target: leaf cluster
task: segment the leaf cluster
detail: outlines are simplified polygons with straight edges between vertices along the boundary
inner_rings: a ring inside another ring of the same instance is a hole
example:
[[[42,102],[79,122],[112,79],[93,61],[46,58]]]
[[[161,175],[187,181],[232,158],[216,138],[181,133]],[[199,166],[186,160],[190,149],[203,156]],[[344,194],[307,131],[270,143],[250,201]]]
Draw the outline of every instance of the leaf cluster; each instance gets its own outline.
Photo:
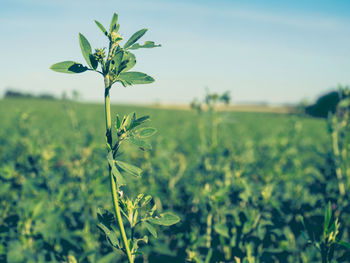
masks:
[[[82,54],[87,65],[72,61],[65,61],[54,64],[50,68],[54,71],[62,73],[67,73],[71,74],[82,73],[86,71],[94,71],[102,74],[107,81],[109,89],[114,83],[118,82],[121,83],[124,87],[139,84],[146,84],[154,82],[154,79],[150,76],[144,73],[135,71],[129,71],[136,65],[136,56],[129,51],[144,48],[151,48],[158,47],[161,46],[152,41],[147,41],[142,44],[137,43],[142,36],[147,32],[147,29],[142,29],[136,32],[122,45],[120,43],[123,39],[119,32],[120,26],[118,22],[118,16],[115,12],[110,23],[109,31],[107,31],[103,25],[99,21],[95,21],[96,25],[109,40],[108,54],[106,56],[105,51],[106,47],[97,49],[93,52],[90,44],[86,37],[83,34],[79,33],[79,42]]]
[[[149,195],[140,194],[133,200],[126,198],[120,198],[120,206],[122,213],[127,220],[131,233],[128,241],[131,248],[131,253],[134,255],[138,253],[139,246],[139,242],[148,243],[148,236],[144,235],[141,237],[135,234],[136,227],[141,228],[140,230],[145,230],[155,238],[158,237],[156,226],[170,226],[179,222],[180,218],[175,214],[168,212],[158,214],[157,209],[155,204],[151,206],[152,197]],[[98,214],[99,223],[98,226],[100,230],[104,233],[110,245],[115,248],[123,250],[125,253],[125,249],[119,241],[117,226],[117,222],[112,213],[100,208]]]

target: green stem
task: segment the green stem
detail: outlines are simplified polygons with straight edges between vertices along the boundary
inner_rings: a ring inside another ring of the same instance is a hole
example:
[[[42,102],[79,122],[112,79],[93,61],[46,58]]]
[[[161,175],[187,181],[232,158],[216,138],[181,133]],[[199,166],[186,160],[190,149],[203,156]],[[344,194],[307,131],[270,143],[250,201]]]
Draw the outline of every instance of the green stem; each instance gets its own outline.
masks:
[[[341,171],[340,160],[340,152],[339,147],[338,134],[337,130],[334,130],[331,135],[332,137],[332,142],[333,152],[335,157],[336,169],[336,174],[338,181],[339,191],[342,197],[343,196],[345,195],[345,186],[343,182],[342,169]]]
[[[111,171],[111,167],[109,165],[109,173],[111,184],[111,190],[113,203],[118,224],[119,228],[122,238],[129,263],[133,263],[134,261],[133,257],[130,250],[121,215],[120,206],[119,208],[118,191],[118,186]],[[107,141],[111,148],[113,146],[112,143],[113,142],[112,137],[111,123],[110,102],[110,96],[109,92],[110,88],[109,82],[109,78],[108,73],[105,77],[105,113],[106,127],[106,131]]]

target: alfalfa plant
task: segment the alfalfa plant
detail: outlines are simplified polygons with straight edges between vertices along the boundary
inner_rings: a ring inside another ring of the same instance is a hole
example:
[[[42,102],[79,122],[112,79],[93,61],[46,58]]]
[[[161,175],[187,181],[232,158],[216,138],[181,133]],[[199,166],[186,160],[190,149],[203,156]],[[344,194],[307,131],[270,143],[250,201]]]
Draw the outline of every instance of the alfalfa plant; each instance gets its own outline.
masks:
[[[342,197],[349,193],[345,192],[350,188],[350,89],[348,88],[339,87],[339,102],[337,105],[335,114],[330,114],[328,118],[329,125],[329,129],[331,134],[332,142],[333,155],[335,164],[335,170],[338,181],[339,192]]]
[[[340,227],[340,223],[338,217],[336,217],[334,211],[332,214],[332,206],[329,201],[324,213],[324,222],[322,230],[319,236],[315,233],[316,231],[311,226],[304,224],[304,218],[300,217],[301,222],[304,228],[308,233],[302,232],[302,236],[307,240],[308,244],[313,245],[320,252],[321,256],[322,263],[338,262],[334,260],[335,256],[335,250],[343,247],[350,250],[350,244],[344,241],[340,240],[339,233]]]
[[[147,243],[148,236],[141,237],[136,234],[136,227],[143,226],[152,236],[157,237],[157,233],[154,225],[170,226],[178,222],[180,217],[170,213],[157,214],[156,206],[150,207],[151,196],[140,193],[133,199],[126,197],[121,188],[125,186],[124,174],[140,177],[142,172],[140,168],[119,159],[119,154],[122,144],[131,143],[143,150],[151,148],[151,144],[144,139],[156,134],[156,129],[149,127],[139,128],[150,116],[136,117],[135,112],[120,118],[117,114],[115,126],[112,130],[112,122],[110,106],[110,90],[115,83],[120,83],[125,87],[137,84],[148,84],[154,82],[154,79],[145,73],[130,71],[136,64],[135,55],[130,51],[145,48],[152,48],[160,46],[151,41],[146,41],[143,45],[136,42],[146,33],[147,29],[142,29],[133,34],[125,44],[121,45],[123,38],[119,32],[118,15],[114,13],[108,32],[100,22],[95,21],[96,25],[109,40],[109,45],[106,54],[106,48],[99,48],[92,52],[90,43],[83,35],[79,34],[80,47],[87,66],[73,61],[64,61],[51,66],[52,70],[63,73],[82,73],[88,71],[93,71],[103,76],[104,84],[106,138],[108,166],[110,181],[111,191],[115,215],[105,210],[101,209],[98,214],[99,222],[98,227],[104,232],[111,246],[124,252],[129,262],[133,263],[139,247],[138,243],[142,241]],[[128,225],[128,229],[125,228],[122,216],[124,216]],[[119,227],[120,237],[115,228]]]
[[[218,143],[219,136],[218,131],[219,124],[223,122],[222,117],[218,115],[218,107],[224,105],[228,105],[231,99],[228,91],[222,94],[210,93],[208,91],[203,101],[195,100],[189,105],[198,113],[198,131],[200,142],[201,157],[204,169],[202,170],[199,184],[204,186],[198,195],[201,200],[205,204],[202,208],[203,213],[202,217],[207,219],[203,223],[206,227],[205,233],[201,236],[200,231],[192,237],[191,244],[187,249],[187,260],[191,262],[201,263],[214,262],[216,252],[221,249],[227,251],[228,247],[224,240],[230,238],[229,229],[226,225],[224,220],[226,216],[224,207],[226,198],[227,197],[231,180],[227,180],[223,178],[218,179],[218,175],[223,174],[228,174],[223,171],[225,168],[220,163]],[[220,245],[214,245],[214,237],[220,236]],[[226,260],[229,256],[225,252]]]
[[[196,99],[191,102],[190,107],[198,112],[199,118],[199,122],[198,126],[199,130],[199,135],[201,142],[202,147],[205,149],[209,148],[214,149],[218,146],[218,127],[222,120],[217,114],[217,110],[220,105],[229,105],[231,98],[228,90],[220,95],[216,93],[211,93],[210,94],[208,90],[205,98],[201,101]],[[209,128],[210,132],[210,136],[206,133],[207,127],[205,127],[205,123],[209,123],[211,124]],[[206,112],[208,114],[202,114]],[[206,118],[206,120],[203,119]]]

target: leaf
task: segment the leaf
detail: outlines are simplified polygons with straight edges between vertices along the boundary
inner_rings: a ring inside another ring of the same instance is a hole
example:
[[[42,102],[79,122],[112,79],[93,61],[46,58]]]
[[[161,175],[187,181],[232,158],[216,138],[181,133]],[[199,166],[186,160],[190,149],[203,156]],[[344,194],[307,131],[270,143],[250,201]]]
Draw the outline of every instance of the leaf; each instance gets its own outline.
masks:
[[[91,64],[93,69],[96,70],[98,65],[98,62],[93,55],[94,54],[90,54],[90,56],[89,56]]]
[[[119,242],[117,234],[112,230],[108,228],[102,223],[98,223],[97,226],[98,226],[100,230],[104,232],[110,244],[114,247],[119,248]]]
[[[131,83],[121,79],[118,79],[116,80],[112,83],[119,82],[123,85],[123,87],[131,86],[133,84]]]
[[[127,49],[134,50],[142,48],[148,48],[161,47],[161,45],[160,44],[156,45],[154,41],[147,41],[142,45],[141,45],[137,43],[134,44],[130,47]]]
[[[129,137],[128,140],[135,145],[141,148],[150,149],[148,150],[152,149],[152,148],[151,144],[143,140],[139,139],[135,137]]]
[[[135,66],[136,62],[136,58],[134,54],[126,51],[124,54],[122,64],[122,69],[117,73],[124,72],[125,72],[129,70]]]
[[[141,207],[143,207],[147,205],[152,199],[152,196],[151,195],[147,195],[144,199],[142,203],[141,202]]]
[[[134,207],[138,207],[139,202],[143,199],[144,195],[143,193],[142,193],[138,195],[134,202]]]
[[[146,121],[146,120],[150,118],[150,116],[144,116],[139,118],[135,120],[134,120],[130,127],[130,129],[132,129],[140,125]]]
[[[115,68],[115,73],[117,76],[120,72],[122,68],[120,67],[122,67],[121,63],[122,65],[122,61],[124,54],[124,52],[122,51],[118,51],[111,61],[111,67],[112,69]]]
[[[133,34],[130,38],[126,43],[124,46],[125,50],[126,49],[132,45],[142,37],[147,31],[147,29],[142,29]]]
[[[105,35],[106,35],[107,37],[108,33],[107,31],[104,27],[99,21],[95,20],[94,21],[99,28],[104,34]]]
[[[324,233],[326,234],[329,227],[329,225],[332,213],[331,208],[331,204],[329,201],[328,204],[325,210],[324,229]]]
[[[118,76],[118,80],[127,81],[125,82],[132,84],[130,85],[137,84],[148,84],[154,82],[154,79],[148,75],[144,73],[138,72],[123,72]]]
[[[343,246],[350,250],[350,243],[344,241],[340,241],[336,243],[338,243],[338,244]]]
[[[128,130],[130,127],[132,123],[132,119],[133,119],[131,115],[133,114],[129,114],[124,120],[122,124],[122,129]]]
[[[150,116],[146,115],[147,116],[143,116],[137,119],[136,121],[142,123],[146,121],[146,120],[150,118]]]
[[[176,215],[169,212],[165,212],[167,213],[160,214],[160,217],[150,218],[152,217],[145,219],[149,222],[154,224],[166,226],[170,226],[175,224],[179,222],[180,220],[180,218]]]
[[[112,230],[114,229],[110,229],[102,223],[98,223],[97,226],[102,232],[104,232],[107,238],[107,239],[112,246],[116,248],[119,248],[120,246],[117,234]]]
[[[229,232],[227,226],[224,224],[215,224],[214,226],[214,230],[220,235],[225,236],[223,237],[229,238]]]
[[[103,223],[108,227],[111,228],[111,224],[114,222],[115,222],[114,214],[107,210],[100,207],[98,207],[97,210],[97,216],[99,221]]]
[[[119,130],[121,126],[121,122],[118,114],[116,117],[116,126],[117,130]]]
[[[157,133],[157,130],[155,128],[149,127],[144,127],[146,128],[141,128],[137,130],[137,136],[141,138],[147,138],[152,136]]]
[[[124,185],[125,185],[125,181],[123,177],[115,166],[115,162],[113,156],[112,151],[110,151],[107,156],[107,159],[110,166],[111,167],[111,171],[116,180],[119,185],[119,186]]]
[[[114,215],[108,211],[104,209],[98,208],[97,214],[98,212],[98,218],[99,222],[97,225],[100,230],[105,233],[106,237],[110,244],[114,247],[119,248],[120,246],[117,234],[114,231],[112,227],[112,225],[115,219],[114,220]]]
[[[82,53],[86,61],[90,67],[90,68],[95,69],[97,68],[97,63],[94,59],[92,55],[92,51],[91,46],[87,39],[80,33],[79,34],[79,41]]]
[[[116,161],[117,166],[126,172],[132,175],[137,177],[141,175],[142,173],[142,169],[139,168],[130,164],[121,161],[117,161],[116,159],[115,163]]]
[[[60,62],[52,65],[50,68],[51,70],[62,73],[70,73],[68,74],[80,73],[84,72],[88,70],[88,68],[79,63],[73,62],[75,61],[63,61],[65,62]]]
[[[110,25],[110,30],[109,28],[110,34],[116,27],[116,26],[118,19],[118,15],[115,13],[114,12]]]
[[[145,221],[142,223],[153,237],[157,238],[157,234],[156,230],[152,225]]]

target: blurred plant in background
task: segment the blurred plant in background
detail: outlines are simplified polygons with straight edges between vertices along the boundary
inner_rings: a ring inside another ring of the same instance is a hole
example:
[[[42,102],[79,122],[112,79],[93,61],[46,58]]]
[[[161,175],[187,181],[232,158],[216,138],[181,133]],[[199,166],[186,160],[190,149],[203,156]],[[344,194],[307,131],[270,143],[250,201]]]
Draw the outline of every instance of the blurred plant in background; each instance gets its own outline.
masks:
[[[350,194],[346,192],[346,189],[350,189],[350,153],[349,155],[350,147],[350,90],[347,86],[346,88],[339,87],[339,102],[336,107],[336,111],[333,115],[330,111],[328,119],[329,125],[329,129],[331,133],[334,158],[334,162],[336,167],[336,174],[338,179],[339,191],[341,196],[348,195]]]

